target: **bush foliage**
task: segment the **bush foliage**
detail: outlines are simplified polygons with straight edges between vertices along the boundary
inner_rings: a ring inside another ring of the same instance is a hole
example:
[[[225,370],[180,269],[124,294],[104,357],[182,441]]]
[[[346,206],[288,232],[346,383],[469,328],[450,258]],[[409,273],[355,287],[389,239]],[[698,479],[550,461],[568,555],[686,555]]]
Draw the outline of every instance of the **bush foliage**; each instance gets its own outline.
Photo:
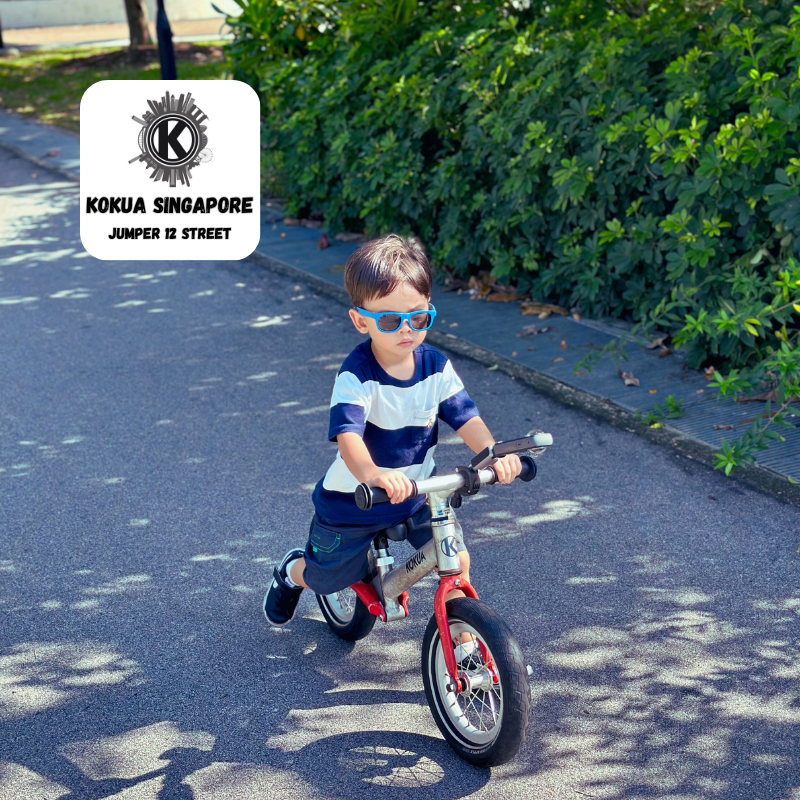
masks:
[[[794,257],[800,255],[800,9],[786,0],[723,0],[719,3],[566,2],[554,8],[531,0],[449,2],[294,0],[244,0],[231,51],[238,77],[259,88],[263,104],[265,157],[281,194],[288,196],[293,214],[320,210],[334,233],[344,228],[417,233],[427,245],[435,262],[461,275],[483,269],[525,291],[594,316],[612,315],[667,332],[687,350],[690,366],[715,366],[721,392],[744,391],[765,382],[776,388],[777,416],[768,411],[740,445],[724,446],[718,463],[729,471],[775,435],[790,401],[800,398],[800,267]]]

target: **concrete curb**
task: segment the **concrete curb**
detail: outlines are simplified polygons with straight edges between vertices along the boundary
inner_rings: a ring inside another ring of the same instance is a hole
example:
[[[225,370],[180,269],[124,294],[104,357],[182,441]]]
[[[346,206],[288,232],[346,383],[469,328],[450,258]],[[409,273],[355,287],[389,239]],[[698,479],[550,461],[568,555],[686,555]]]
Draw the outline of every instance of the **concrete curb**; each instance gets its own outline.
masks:
[[[710,445],[688,436],[664,423],[661,429],[653,428],[637,419],[636,415],[606,400],[567,385],[538,371],[515,362],[449,333],[430,330],[427,339],[434,345],[490,366],[497,365],[498,369],[556,400],[639,436],[713,469],[716,449]],[[735,470],[733,478],[789,504],[800,506],[800,485],[796,485],[774,472],[754,465],[744,465]],[[255,250],[247,259],[275,272],[309,286],[319,293],[350,306],[349,297],[343,289],[305,271]]]
[[[39,167],[56,173],[68,180],[74,182],[79,183],[79,176],[71,171],[57,165],[49,163],[45,160],[29,153],[13,145],[0,141],[0,148],[1,148],[21,158],[30,162]]]

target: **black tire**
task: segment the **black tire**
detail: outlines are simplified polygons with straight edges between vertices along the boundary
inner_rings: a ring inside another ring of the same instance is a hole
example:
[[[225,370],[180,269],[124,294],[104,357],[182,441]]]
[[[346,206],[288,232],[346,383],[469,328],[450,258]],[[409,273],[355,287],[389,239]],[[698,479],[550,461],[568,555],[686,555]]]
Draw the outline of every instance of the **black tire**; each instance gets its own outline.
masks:
[[[489,690],[479,688],[458,695],[446,688],[451,681],[444,664],[443,653],[435,616],[431,618],[425,633],[422,649],[422,674],[426,697],[438,728],[450,746],[464,759],[479,766],[495,766],[511,760],[521,748],[527,731],[530,703],[527,669],[519,645],[507,626],[493,610],[482,602],[468,598],[455,598],[447,603],[448,618],[452,636],[467,632],[484,644],[495,667],[497,682],[481,658],[471,657],[460,669],[477,683],[490,684]]]
[[[353,590],[348,587],[342,591],[329,595],[316,595],[317,601],[325,619],[332,631],[341,639],[353,642],[365,638],[371,631],[377,618],[369,612],[364,604],[358,597]]]

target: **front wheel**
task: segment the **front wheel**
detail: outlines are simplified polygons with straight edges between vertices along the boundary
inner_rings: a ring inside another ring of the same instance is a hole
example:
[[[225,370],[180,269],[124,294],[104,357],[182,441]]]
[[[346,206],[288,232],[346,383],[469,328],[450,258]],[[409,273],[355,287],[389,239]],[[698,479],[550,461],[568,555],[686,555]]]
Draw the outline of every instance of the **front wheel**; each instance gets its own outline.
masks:
[[[474,640],[473,652],[462,659],[457,671],[466,685],[461,693],[456,693],[445,664],[441,641],[435,617],[431,618],[424,637],[422,651],[422,673],[426,697],[437,725],[446,740],[461,757],[475,765],[490,766],[502,764],[512,759],[520,749],[526,735],[530,705],[527,671],[519,645],[502,619],[489,607],[477,600],[466,598],[455,598],[446,603],[450,632],[454,646]]]
[[[377,618],[369,612],[367,608],[351,588],[348,587],[340,591],[329,595],[316,595],[317,600],[324,617],[332,631],[340,638],[346,641],[357,641],[367,636],[371,631]]]

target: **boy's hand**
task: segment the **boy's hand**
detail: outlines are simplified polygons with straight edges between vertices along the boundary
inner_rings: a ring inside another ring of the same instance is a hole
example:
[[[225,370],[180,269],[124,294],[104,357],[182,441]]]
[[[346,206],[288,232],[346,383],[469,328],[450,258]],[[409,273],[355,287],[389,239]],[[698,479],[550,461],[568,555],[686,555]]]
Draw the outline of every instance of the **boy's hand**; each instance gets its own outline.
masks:
[[[509,454],[498,459],[491,465],[497,474],[498,481],[505,484],[510,484],[520,474],[522,467],[519,457],[515,454]]]
[[[410,479],[401,471],[396,470],[381,473],[375,478],[369,481],[370,486],[384,489],[390,497],[390,503],[395,504],[400,503],[409,498],[415,489]]]

